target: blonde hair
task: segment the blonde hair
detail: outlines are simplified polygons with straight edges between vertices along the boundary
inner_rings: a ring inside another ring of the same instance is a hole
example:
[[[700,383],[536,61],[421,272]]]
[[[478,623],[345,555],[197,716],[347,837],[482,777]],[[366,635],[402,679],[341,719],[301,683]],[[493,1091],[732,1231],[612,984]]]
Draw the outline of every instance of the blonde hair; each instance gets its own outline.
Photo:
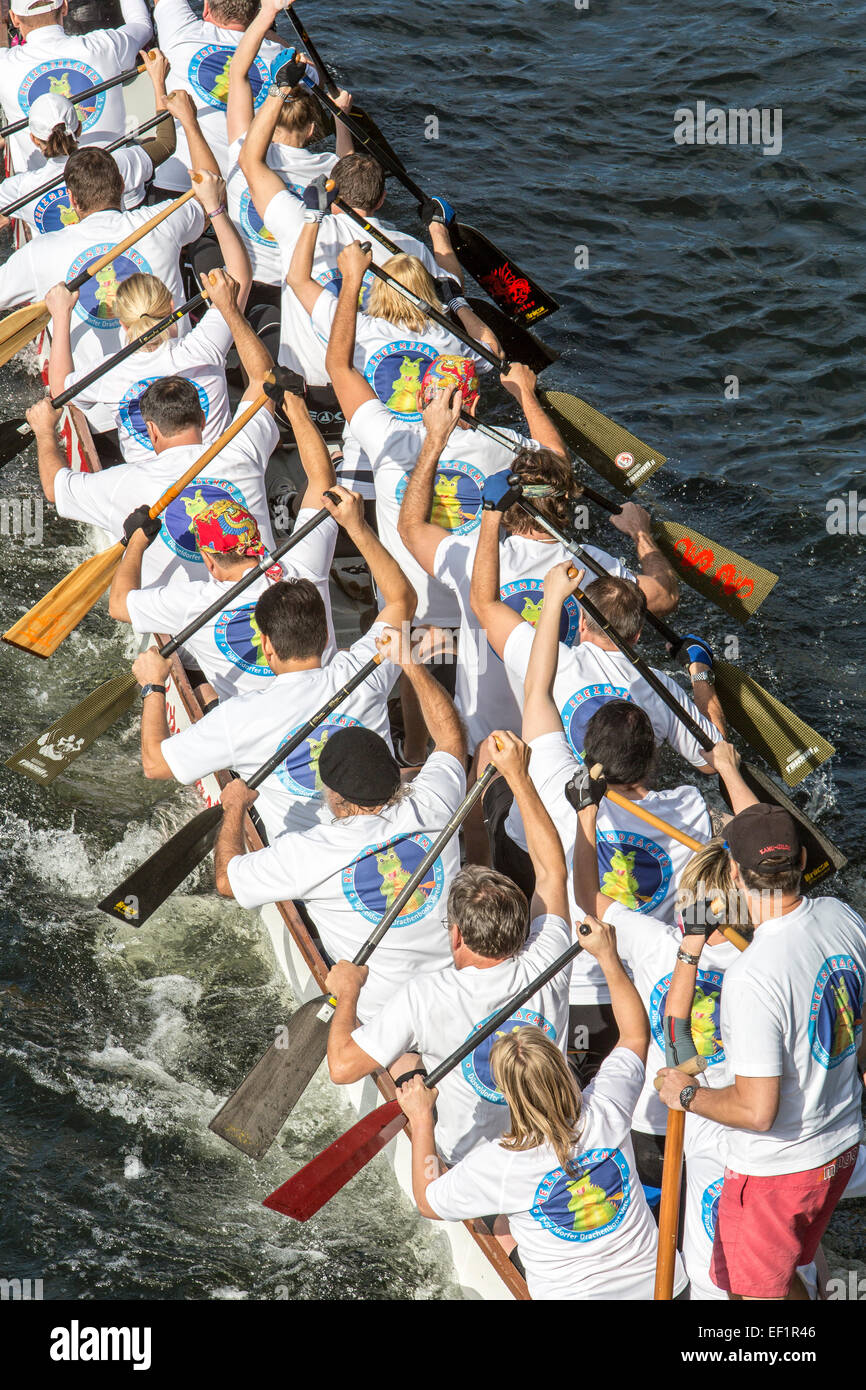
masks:
[[[315,98],[302,87],[296,85],[284,100],[277,119],[277,129],[288,135],[295,137],[304,137],[302,147],[322,139],[325,133],[320,108]]]
[[[548,1143],[554,1150],[561,1167],[570,1169],[574,1146],[579,1136],[582,1101],[580,1089],[561,1051],[539,1028],[527,1024],[496,1040],[490,1052],[490,1062],[495,1083],[506,1099],[510,1113],[510,1127],[499,1141],[503,1148],[524,1151]]]
[[[369,316],[383,319],[393,324],[399,324],[416,333],[426,331],[430,321],[425,314],[395,289],[377,278],[368,298],[366,312]],[[388,274],[442,313],[443,307],[437,296],[434,281],[420,260],[412,255],[401,253],[390,258],[382,267]]]
[[[120,284],[116,293],[115,302],[116,314],[125,331],[128,342],[134,341],[172,311],[172,299],[170,291],[160,279],[148,273],[135,273]],[[167,328],[142,349],[151,352],[169,337],[170,329]]]
[[[735,885],[731,873],[731,859],[722,839],[717,837],[711,840],[692,856],[681,873],[678,884],[676,904],[679,911],[708,900],[717,914],[721,916],[723,925],[748,928],[751,924],[746,897]]]

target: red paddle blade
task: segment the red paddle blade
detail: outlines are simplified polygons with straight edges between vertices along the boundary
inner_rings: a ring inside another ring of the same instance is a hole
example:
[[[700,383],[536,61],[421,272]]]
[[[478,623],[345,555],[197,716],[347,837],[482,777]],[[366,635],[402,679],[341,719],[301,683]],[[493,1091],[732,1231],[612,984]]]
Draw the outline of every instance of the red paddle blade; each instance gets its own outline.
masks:
[[[262,1204],[300,1222],[306,1221],[317,1212],[379,1152],[395,1137],[406,1124],[406,1118],[395,1100],[382,1105],[364,1117],[265,1199]]]

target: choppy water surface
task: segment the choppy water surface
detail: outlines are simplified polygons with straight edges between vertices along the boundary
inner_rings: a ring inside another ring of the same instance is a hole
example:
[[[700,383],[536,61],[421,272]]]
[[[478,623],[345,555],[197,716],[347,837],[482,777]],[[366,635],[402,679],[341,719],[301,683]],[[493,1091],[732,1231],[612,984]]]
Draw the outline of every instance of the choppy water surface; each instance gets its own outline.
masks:
[[[837,744],[837,758],[806,782],[799,798],[852,859],[834,889],[864,911],[863,663],[863,537],[827,534],[826,503],[858,487],[863,416],[863,4],[834,3],[656,7],[627,3],[481,3],[350,7],[321,0],[304,17],[324,55],[375,115],[424,187],[449,194],[461,213],[533,269],[564,307],[540,332],[563,354],[544,380],[588,399],[669,455],[646,491],[675,515],[778,572],[781,581],[756,618],[736,632],[747,668]],[[262,1195],[338,1133],[348,1119],[324,1081],[313,1085],[269,1158],[257,1167],[207,1133],[213,1108],[260,1053],[290,1003],[255,918],[214,898],[207,869],[138,933],[107,921],[92,904],[197,808],[193,794],[146,783],[137,767],[137,724],[127,719],[50,792],[1,770],[0,851],[0,1275],[44,1278],[46,1298],[430,1298],[456,1295],[443,1245],[398,1195],[382,1164],[367,1170],[309,1226],[297,1227],[260,1208]],[[48,664],[0,650],[4,757],[130,659],[130,640],[98,609]],[[0,608],[6,625],[90,551],[92,535],[46,512],[43,545],[0,545]],[[782,108],[783,152],[764,158],[759,149],[674,145],[674,111],[701,100],[716,106]],[[0,373],[0,409],[12,415],[38,393],[32,361],[23,356]],[[735,625],[686,593],[682,617],[721,645]],[[846,1256],[864,1259],[863,1217],[851,1206],[836,1218],[833,1240]],[[33,451],[3,471],[4,498],[38,495]],[[411,205],[395,191],[392,215],[411,226]],[[739,378],[739,399],[724,399],[725,378]],[[588,248],[588,269],[574,269],[576,247]]]

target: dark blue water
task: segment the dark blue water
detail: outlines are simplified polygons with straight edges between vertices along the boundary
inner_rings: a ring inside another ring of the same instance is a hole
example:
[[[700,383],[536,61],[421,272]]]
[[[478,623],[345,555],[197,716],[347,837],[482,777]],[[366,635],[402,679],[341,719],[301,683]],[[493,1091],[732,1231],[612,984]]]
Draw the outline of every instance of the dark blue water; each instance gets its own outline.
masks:
[[[865,5],[843,3],[687,5],[520,3],[346,5],[320,0],[303,15],[325,57],[374,114],[423,187],[448,194],[462,215],[531,268],[563,306],[538,332],[563,354],[543,383],[578,393],[669,456],[645,491],[663,509],[780,574],[776,590],[745,628],[685,592],[681,618],[720,646],[736,635],[741,663],[834,743],[839,751],[796,795],[852,860],[832,889],[864,910],[863,668],[863,536],[827,533],[827,504],[861,485],[864,230],[862,160]],[[454,1296],[449,1266],[437,1241],[377,1168],[363,1175],[308,1227],[294,1227],[260,1208],[261,1196],[340,1131],[346,1120],[324,1082],[312,1088],[267,1161],[256,1168],[206,1132],[215,1104],[263,1049],[288,1004],[255,919],[213,897],[206,873],[137,934],[106,922],[92,903],[191,813],[191,794],[145,784],[137,768],[137,728],[127,721],[48,793],[3,771],[0,819],[0,1277],[44,1277],[46,1297],[407,1298]],[[98,611],[47,665],[0,651],[4,756],[129,659],[129,644]],[[0,546],[0,612],[16,615],[88,552],[86,532],[46,516],[43,546]],[[782,153],[766,158],[758,147],[676,146],[673,113],[702,100],[713,106],[782,108]],[[835,1219],[831,1240],[842,1253],[864,1259],[863,1218],[852,1207]],[[0,376],[5,413],[37,393],[21,361]],[[35,461],[29,454],[3,472],[4,496],[36,494]],[[411,227],[412,204],[396,189],[391,216]],[[588,248],[588,269],[575,269],[576,247]],[[724,398],[730,376],[739,381],[738,399]]]

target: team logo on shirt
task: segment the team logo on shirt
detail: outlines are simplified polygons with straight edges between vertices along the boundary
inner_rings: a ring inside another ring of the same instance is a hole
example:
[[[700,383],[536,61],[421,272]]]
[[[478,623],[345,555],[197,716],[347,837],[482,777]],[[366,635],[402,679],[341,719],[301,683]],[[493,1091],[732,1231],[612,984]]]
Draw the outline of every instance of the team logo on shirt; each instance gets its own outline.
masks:
[[[106,265],[84,283],[80,290],[74,313],[92,327],[104,331],[115,330],[120,326],[115,310],[117,291],[121,283],[135,273],[152,273],[150,263],[136,250],[131,248]],[[112,249],[114,243],[104,242],[87,249],[74,260],[67,273],[67,282],[93,262]]]
[[[434,842],[428,836],[419,833],[408,837],[399,837],[365,848],[357,858],[342,871],[342,890],[352,908],[369,921],[376,922],[390,910]],[[395,921],[394,928],[410,926],[425,916],[441,896],[444,884],[444,872],[441,859],[437,859],[410,897]]]
[[[448,531],[454,536],[468,534],[480,524],[481,498],[485,475],[473,465],[461,460],[449,460],[435,473],[432,508],[430,518],[431,523]],[[407,488],[409,475],[405,472],[398,485],[396,491],[396,502],[401,504]]]
[[[105,92],[85,98],[81,103],[75,100],[77,95],[99,84],[104,80],[98,72],[84,62],[73,60],[52,59],[41,64],[30,71],[19,88],[18,100],[23,112],[27,114],[32,103],[41,95],[48,93],[65,97],[73,102],[83,130],[87,131],[97,122],[104,108],[106,97]]]
[[[230,65],[235,52],[235,47],[213,44],[202,48],[191,58],[188,69],[188,80],[195,91],[209,107],[225,111],[227,106]],[[270,81],[269,69],[260,56],[256,58],[248,73],[255,109],[264,101]]]
[[[812,990],[809,1020],[809,1038],[812,1055],[825,1069],[833,1069],[859,1048],[862,1030],[863,978],[860,967],[852,957],[842,954],[825,959]]]
[[[255,618],[255,604],[244,608],[226,610],[217,619],[214,631],[214,639],[218,648],[231,663],[248,674],[270,678],[273,674],[263,651],[262,635]]]
[[[584,687],[573,693],[560,712],[563,728],[570,746],[577,757],[582,761],[586,726],[594,714],[603,704],[612,700],[632,701],[629,691],[625,688],[602,682]]]
[[[140,409],[141,398],[150,385],[161,378],[156,376],[139,379],[127,390],[120,402],[118,411],[122,428],[142,446],[149,451],[153,451],[153,446],[150,440]],[[194,382],[205,421],[208,420],[210,403],[207,394],[200,384]]]
[[[422,418],[417,399],[426,366],[439,355],[430,344],[411,340],[402,340],[387,344],[370,356],[363,374],[379,399],[400,419],[407,422],[420,422]]]
[[[530,1009],[520,1008],[494,1034],[483,1040],[473,1052],[463,1060],[461,1067],[463,1078],[477,1094],[490,1103],[506,1106],[505,1098],[495,1085],[490,1060],[490,1053],[495,1042],[527,1025],[540,1028],[551,1041],[556,1041],[556,1031],[552,1024],[541,1015]],[[483,1028],[492,1015],[476,1024],[469,1036]]]
[[[720,1004],[724,972],[716,970],[702,970],[698,969],[691,1013],[691,1033],[698,1055],[707,1059],[708,1066],[713,1066],[726,1060],[720,1032]],[[649,1017],[652,1034],[657,1046],[663,1051],[665,1047],[664,1028],[663,1024],[667,1000],[672,978],[670,971],[655,986],[650,996]]]
[[[541,579],[527,578],[510,583],[500,588],[500,599],[523,619],[535,627],[541,614],[543,603],[543,583]],[[567,645],[572,646],[577,635],[580,616],[580,608],[573,596],[568,596],[562,608],[559,632],[559,640]]]
[[[35,205],[33,211],[34,225],[39,233],[48,233],[79,222],[79,217],[70,204],[68,191],[64,183],[42,196]]]
[[[720,1178],[706,1188],[701,1199],[701,1214],[703,1227],[708,1238],[713,1242],[718,1216],[719,1201],[725,1178]]]
[[[320,756],[330,736],[341,729],[361,726],[359,721],[349,716],[336,714],[323,721],[276,770],[276,776],[283,786],[296,797],[308,800],[321,797],[323,787],[318,766]],[[282,742],[287,743],[303,725],[298,725],[291,729]]]
[[[192,519],[218,501],[230,500],[249,510],[244,496],[236,486],[226,480],[214,478],[198,478],[187,486],[163,512],[160,537],[173,553],[187,562],[204,565],[192,527]]]
[[[672,861],[666,851],[652,839],[640,834],[613,829],[597,832],[599,873],[601,892],[635,911],[651,913],[667,896],[673,873]]]
[[[275,238],[267,229],[257,211],[248,190],[245,190],[241,196],[239,213],[241,225],[248,238],[261,246],[275,247],[277,243]]]
[[[618,1149],[597,1149],[584,1152],[575,1159],[570,1173],[559,1167],[547,1174],[538,1186],[530,1215],[552,1234],[563,1240],[586,1243],[612,1233],[623,1221],[631,1201],[629,1165]]]

